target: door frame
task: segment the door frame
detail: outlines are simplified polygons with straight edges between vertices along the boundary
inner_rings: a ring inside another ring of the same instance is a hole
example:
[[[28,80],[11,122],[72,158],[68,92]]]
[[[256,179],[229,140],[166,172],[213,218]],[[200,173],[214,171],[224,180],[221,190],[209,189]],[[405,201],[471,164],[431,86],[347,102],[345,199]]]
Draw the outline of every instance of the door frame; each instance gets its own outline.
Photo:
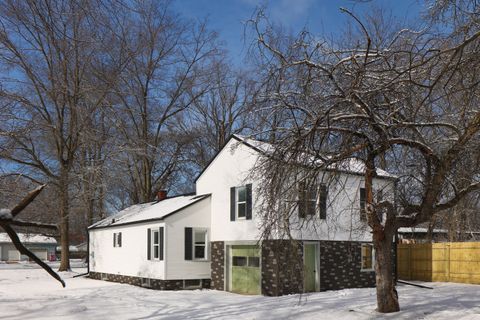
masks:
[[[315,292],[319,292],[320,290],[320,243],[315,241],[304,241],[303,244],[303,262],[305,267],[305,247],[308,245],[313,245],[315,248]],[[305,275],[303,281],[304,293],[305,291]]]

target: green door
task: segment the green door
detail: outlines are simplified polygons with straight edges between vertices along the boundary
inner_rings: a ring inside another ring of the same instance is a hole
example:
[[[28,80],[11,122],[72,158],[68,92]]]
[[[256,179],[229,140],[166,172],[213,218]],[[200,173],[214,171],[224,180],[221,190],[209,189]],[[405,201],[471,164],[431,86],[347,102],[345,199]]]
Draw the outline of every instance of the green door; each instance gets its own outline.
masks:
[[[261,275],[260,268],[260,249],[256,246],[242,245],[230,246],[231,277],[231,291],[242,294],[246,294],[257,295],[261,293],[260,280]]]
[[[317,264],[316,262],[317,248],[316,244],[310,244],[306,243],[304,246],[304,292],[314,292],[318,290],[316,285],[317,281]]]

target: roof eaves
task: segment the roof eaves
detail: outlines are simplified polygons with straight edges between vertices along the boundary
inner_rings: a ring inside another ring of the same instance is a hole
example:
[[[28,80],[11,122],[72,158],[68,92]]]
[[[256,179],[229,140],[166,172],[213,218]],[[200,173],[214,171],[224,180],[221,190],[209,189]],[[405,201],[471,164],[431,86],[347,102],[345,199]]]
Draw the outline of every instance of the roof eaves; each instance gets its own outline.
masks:
[[[196,201],[193,201],[182,207],[177,209],[166,215],[160,218],[156,218],[140,220],[121,223],[109,224],[111,225],[97,226],[93,225],[87,228],[87,230],[101,229],[110,228],[121,226],[137,224],[144,223],[162,221],[166,219],[168,217],[174,214],[179,212],[184,209],[198,202],[211,196],[211,194],[203,194],[205,195],[200,195],[193,198]]]

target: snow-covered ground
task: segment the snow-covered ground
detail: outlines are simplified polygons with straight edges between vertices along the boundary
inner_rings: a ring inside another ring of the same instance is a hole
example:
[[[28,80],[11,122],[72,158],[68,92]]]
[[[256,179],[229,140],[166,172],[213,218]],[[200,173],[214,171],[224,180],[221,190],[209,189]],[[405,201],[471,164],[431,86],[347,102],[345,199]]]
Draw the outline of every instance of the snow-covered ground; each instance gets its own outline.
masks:
[[[8,265],[2,265],[0,269],[0,319],[176,319],[384,319],[480,319],[480,286],[446,283],[428,283],[434,290],[423,289],[403,285],[398,288],[402,311],[396,314],[384,315],[375,312],[375,289],[353,289],[312,294],[277,297],[245,296],[211,290],[179,291],[156,291],[127,285],[88,279],[83,277],[71,278],[77,273],[85,272],[85,269],[74,269],[74,272],[62,274],[67,284],[65,290],[42,270],[24,267],[11,270]]]

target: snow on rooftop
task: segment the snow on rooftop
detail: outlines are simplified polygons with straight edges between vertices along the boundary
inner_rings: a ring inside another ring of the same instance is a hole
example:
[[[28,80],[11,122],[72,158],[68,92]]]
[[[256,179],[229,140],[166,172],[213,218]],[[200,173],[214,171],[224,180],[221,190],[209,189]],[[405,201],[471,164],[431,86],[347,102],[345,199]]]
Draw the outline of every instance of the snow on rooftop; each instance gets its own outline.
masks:
[[[398,228],[398,230],[399,233],[426,233],[428,232],[428,228],[422,227],[402,227]],[[447,230],[443,229],[433,229],[432,232],[435,233],[447,233]]]
[[[12,218],[11,210],[9,209],[0,209],[0,220],[11,220]]]
[[[168,215],[184,208],[194,203],[210,196],[211,195],[184,195],[165,199],[161,201],[159,201],[135,205],[131,206],[92,225],[90,228],[104,227],[108,226],[121,225],[127,223],[146,221],[153,219],[161,219]]]
[[[17,233],[21,242],[24,243],[47,243],[56,244],[57,242],[53,237],[49,237],[39,234]],[[7,233],[0,233],[0,243],[11,243],[11,240]]]
[[[350,158],[341,162],[334,164],[328,166],[328,169],[335,170],[343,171],[351,173],[360,174],[365,174],[365,165],[363,161],[359,159],[355,158]],[[246,144],[258,149],[266,154],[271,153],[274,149],[273,145],[269,143],[249,138],[241,135],[235,134],[234,136]],[[378,176],[386,178],[396,178],[396,176],[382,169],[378,168],[376,170]]]

